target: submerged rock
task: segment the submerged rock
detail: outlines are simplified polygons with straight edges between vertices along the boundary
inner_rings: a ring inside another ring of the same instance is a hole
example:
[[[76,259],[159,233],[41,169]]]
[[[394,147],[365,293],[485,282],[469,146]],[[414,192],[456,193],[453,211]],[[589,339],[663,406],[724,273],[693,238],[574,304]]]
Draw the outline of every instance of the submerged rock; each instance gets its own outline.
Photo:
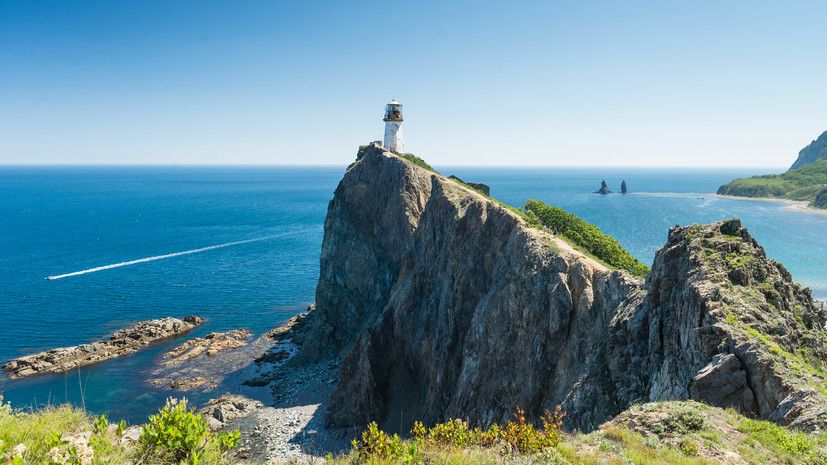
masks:
[[[3,365],[3,369],[9,373],[10,378],[14,379],[35,374],[50,373],[60,373],[77,367],[81,367],[118,357],[134,353],[142,347],[151,343],[182,334],[203,323],[205,319],[194,316],[188,316],[182,319],[168,317],[166,318],[143,321],[130,328],[121,330],[109,336],[107,340],[71,347],[53,349],[49,351],[23,357],[10,361]]]

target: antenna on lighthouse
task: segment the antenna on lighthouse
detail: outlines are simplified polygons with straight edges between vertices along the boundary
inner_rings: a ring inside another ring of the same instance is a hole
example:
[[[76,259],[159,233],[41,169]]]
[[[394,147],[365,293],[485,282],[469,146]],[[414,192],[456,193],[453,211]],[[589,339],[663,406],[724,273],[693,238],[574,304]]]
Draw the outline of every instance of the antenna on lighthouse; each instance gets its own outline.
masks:
[[[386,123],[384,136],[383,147],[391,152],[404,153],[404,147],[401,128],[401,124],[403,120],[401,109],[402,105],[394,99],[385,106],[385,115],[383,121]]]

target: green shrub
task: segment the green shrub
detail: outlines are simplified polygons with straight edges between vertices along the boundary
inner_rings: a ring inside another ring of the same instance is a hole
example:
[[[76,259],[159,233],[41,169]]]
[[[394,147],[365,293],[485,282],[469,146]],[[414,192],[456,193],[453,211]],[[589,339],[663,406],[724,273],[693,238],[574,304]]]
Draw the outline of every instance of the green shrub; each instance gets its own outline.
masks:
[[[690,432],[696,432],[705,428],[706,424],[704,414],[701,412],[691,408],[682,408],[671,412],[667,416],[664,420],[666,427],[673,431],[683,434]]]
[[[193,409],[187,409],[187,402],[185,398],[181,400],[170,398],[157,415],[150,416],[148,424],[142,428],[139,443],[143,445],[147,451],[158,454],[165,460],[171,460],[176,463],[184,461],[189,464],[195,465],[202,461],[208,450],[218,449],[221,453],[236,447],[240,437],[238,431],[211,436],[207,431],[207,423],[204,419],[204,414],[196,415]]]
[[[815,449],[816,442],[813,438],[804,433],[798,431],[790,430],[778,425],[764,421],[754,420],[745,420],[736,428],[741,432],[748,433],[757,439],[765,446],[773,450],[779,450],[790,454],[801,455],[809,453]]]
[[[559,405],[553,415],[546,411],[546,417],[543,419],[544,427],[543,431],[536,430],[532,424],[526,422],[523,410],[518,408],[515,417],[515,421],[510,421],[503,429],[501,433],[503,439],[511,448],[513,452],[518,452],[523,454],[540,452],[558,445],[559,441],[560,429],[564,415],[560,413]]]
[[[626,270],[636,276],[645,277],[649,272],[649,267],[641,263],[627,251],[621,247],[615,239],[601,232],[598,227],[588,223],[580,218],[557,207],[552,207],[540,201],[528,200],[524,208],[526,212],[533,212],[536,217],[542,224],[551,228],[557,228],[560,233],[571,240],[576,244],[613,267]]]
[[[376,422],[371,422],[368,426],[367,430],[363,432],[361,441],[353,440],[352,443],[355,452],[360,460],[366,460],[372,457],[387,458],[393,459],[402,457],[405,451],[397,434],[390,436],[383,431],[379,430]]]
[[[453,419],[427,428],[420,422],[415,422],[411,432],[415,441],[404,446],[397,435],[391,436],[380,430],[375,422],[370,423],[367,430],[362,433],[361,440],[353,439],[354,452],[360,461],[367,461],[377,458],[390,460],[404,458],[404,463],[411,463],[418,458],[419,448],[433,450],[435,445],[439,449],[449,448],[466,449],[470,446],[490,448],[499,444],[505,446],[508,453],[531,454],[541,453],[556,447],[560,441],[562,421],[565,415],[558,406],[553,415],[546,410],[543,422],[543,430],[539,430],[525,420],[524,411],[518,408],[514,420],[509,422],[503,428],[494,423],[488,429],[470,428],[462,419]]]
[[[678,449],[687,456],[693,457],[698,455],[698,447],[696,443],[692,440],[688,438],[683,438],[679,444]]]
[[[419,157],[412,154],[407,153],[405,154],[396,154],[399,156],[409,162],[415,165],[436,173],[436,170],[432,168],[429,164]]]

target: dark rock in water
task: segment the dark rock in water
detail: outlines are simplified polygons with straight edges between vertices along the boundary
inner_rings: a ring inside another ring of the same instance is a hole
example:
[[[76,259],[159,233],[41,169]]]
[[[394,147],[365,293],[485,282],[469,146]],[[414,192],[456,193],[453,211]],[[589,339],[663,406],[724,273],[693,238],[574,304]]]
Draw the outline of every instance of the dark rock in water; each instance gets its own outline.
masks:
[[[627,192],[627,185],[625,180],[623,180],[621,184],[621,192],[622,194],[626,194]]]
[[[621,271],[614,271],[570,249],[562,249],[551,236],[527,226],[518,215],[438,175],[377,149],[368,151],[339,184],[326,217],[316,309],[309,312],[300,326],[305,361],[346,353],[325,414],[328,426],[357,428],[375,420],[386,430],[407,430],[416,419],[427,424],[460,417],[475,425],[508,422],[519,406],[533,422],[559,404],[567,414],[564,426],[589,431],[637,402],[693,399],[735,408],[741,413],[804,428],[827,427],[827,396],[822,392],[827,356],[824,313],[814,307],[809,291],[794,283],[784,266],[770,259],[737,219],[710,224],[671,228],[666,245],[658,251],[646,282]],[[797,355],[803,350],[812,369],[803,367]]]
[[[454,180],[467,185],[472,188],[482,193],[487,196],[490,196],[490,187],[482,183],[478,183],[466,182],[455,176],[452,175],[448,178]]]
[[[257,377],[245,381],[241,384],[253,387],[260,387],[268,385],[271,381],[265,378]]]
[[[77,367],[81,367],[133,353],[142,347],[161,340],[182,334],[203,323],[205,319],[195,316],[187,316],[183,320],[171,317],[140,322],[130,328],[121,330],[111,335],[105,340],[79,346],[58,348],[13,360],[3,365],[3,370],[9,372],[9,377],[13,379],[35,374],[64,372]]]
[[[601,184],[601,188],[593,193],[604,194],[609,194],[613,192],[607,187],[607,183],[604,179]]]

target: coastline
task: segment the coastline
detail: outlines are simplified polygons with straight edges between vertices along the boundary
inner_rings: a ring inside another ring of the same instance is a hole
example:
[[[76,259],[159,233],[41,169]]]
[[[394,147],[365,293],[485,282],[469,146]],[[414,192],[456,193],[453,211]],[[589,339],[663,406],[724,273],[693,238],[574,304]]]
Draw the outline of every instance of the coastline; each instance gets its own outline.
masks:
[[[757,198],[736,196],[715,194],[704,194],[712,197],[744,201],[777,203],[785,205],[779,208],[786,211],[805,213],[825,217],[827,217],[827,210],[813,208],[808,206],[810,202],[797,200],[774,198]]]

